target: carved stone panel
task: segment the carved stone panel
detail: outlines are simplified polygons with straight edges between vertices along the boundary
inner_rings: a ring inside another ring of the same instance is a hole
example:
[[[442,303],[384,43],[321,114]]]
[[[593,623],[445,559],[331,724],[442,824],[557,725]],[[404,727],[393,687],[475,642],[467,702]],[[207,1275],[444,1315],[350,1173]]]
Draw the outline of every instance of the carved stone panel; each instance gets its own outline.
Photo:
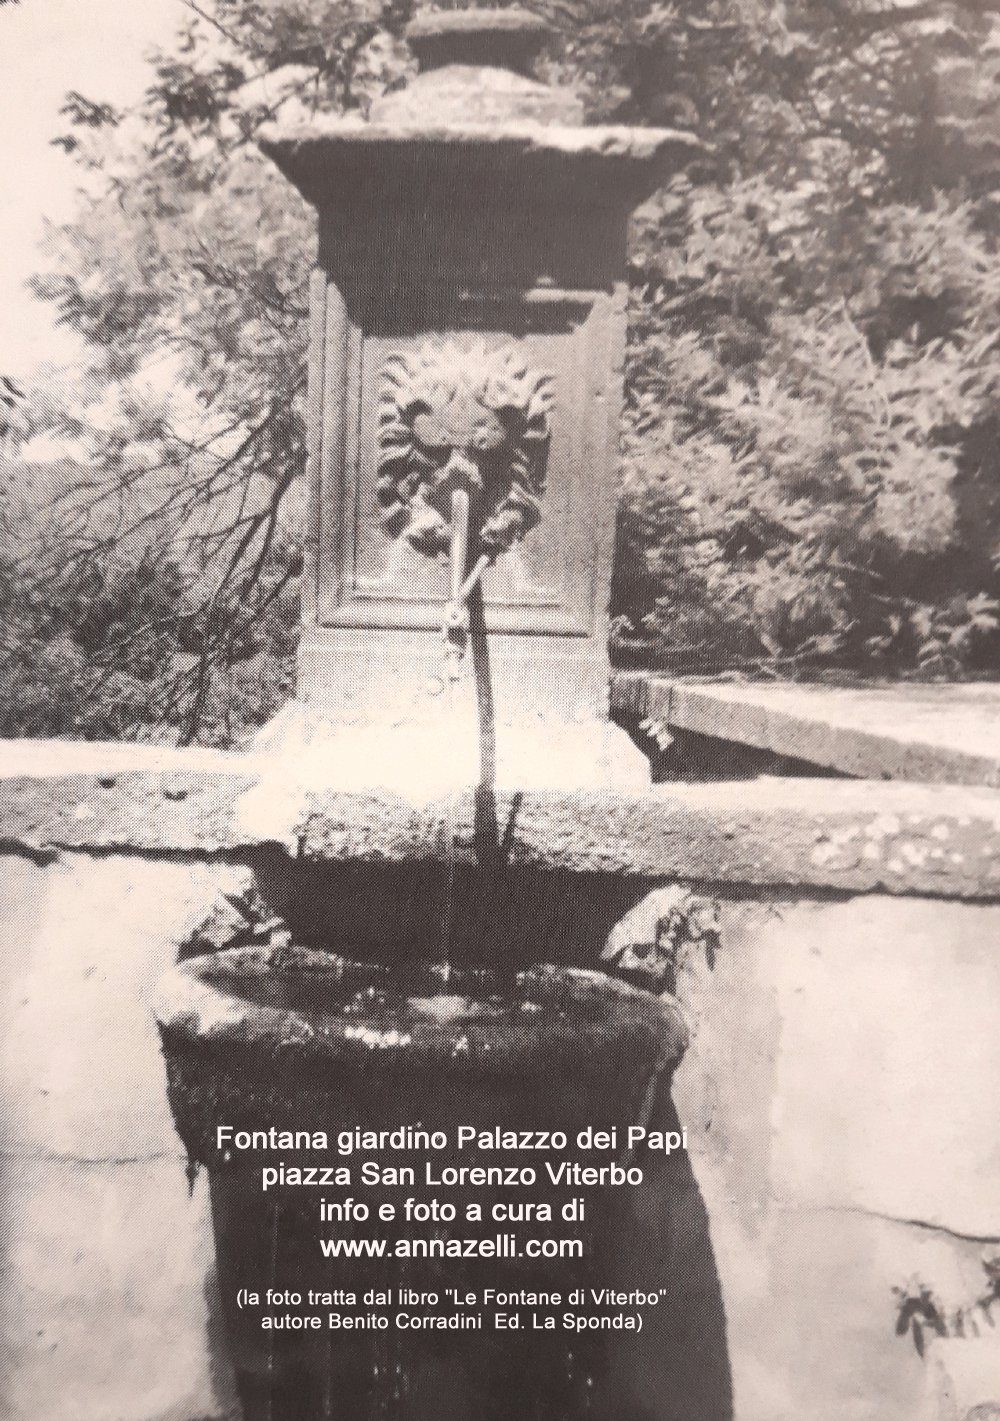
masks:
[[[491,563],[482,581],[488,626],[494,631],[589,637],[597,633],[603,610],[595,606],[595,561],[606,561],[613,524],[613,491],[595,486],[609,482],[609,409],[618,409],[608,355],[609,323],[619,318],[619,303],[605,292],[567,292],[554,289],[482,295],[459,293],[431,330],[402,316],[367,332],[351,320],[335,286],[328,293],[318,505],[317,625],[438,630],[447,593],[446,557],[451,489],[465,487],[473,508],[474,554],[485,553]]]

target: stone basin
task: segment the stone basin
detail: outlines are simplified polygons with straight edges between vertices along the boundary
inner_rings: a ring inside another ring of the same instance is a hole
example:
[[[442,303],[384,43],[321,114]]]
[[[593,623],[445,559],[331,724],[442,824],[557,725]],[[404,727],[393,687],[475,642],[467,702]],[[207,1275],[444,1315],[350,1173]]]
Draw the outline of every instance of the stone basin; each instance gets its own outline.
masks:
[[[676,1065],[687,1043],[686,1030],[677,1004],[596,972],[541,965],[508,976],[421,963],[394,969],[300,947],[239,948],[189,959],[160,980],[156,1010],[167,1062],[172,1109],[192,1160],[215,1168],[223,1163],[214,1144],[214,1125],[225,1122],[239,1128],[331,1129],[336,1122],[435,1118],[434,1129],[468,1122],[473,1103],[484,1123],[522,1128],[546,1118],[550,1129],[621,1120],[640,1109],[652,1075]]]
[[[392,969],[299,947],[235,948],[187,960],[162,978],[156,1004],[175,1122],[193,1166],[208,1166],[221,1297],[245,1421],[313,1421],[331,1414],[348,1421],[421,1421],[432,1392],[436,1421],[471,1421],[472,1416],[566,1421],[587,1411],[589,1390],[604,1367],[605,1337],[491,1335],[400,1331],[391,1320],[406,1295],[422,1293],[484,1297],[486,1289],[599,1287],[631,1224],[629,1187],[583,1190],[550,1180],[545,1161],[625,1166],[625,1125],[648,1118],[657,1084],[668,1081],[688,1042],[677,1003],[591,971],[541,965],[505,975],[424,964]],[[260,1310],[240,1308],[238,1298],[269,1289],[303,1298],[336,1288],[358,1300],[347,1311],[365,1314],[361,1298],[389,1297],[389,1333],[327,1331],[328,1305],[321,1310],[323,1331],[261,1332]],[[565,1132],[567,1148],[533,1154],[456,1140],[460,1125],[494,1130]],[[297,1151],[248,1149],[234,1143],[239,1133],[271,1130],[326,1131],[329,1147]],[[351,1174],[322,1188],[262,1186],[262,1167],[339,1166]],[[399,1239],[466,1240],[473,1235],[490,1240],[490,1255],[397,1256]],[[531,1166],[530,1187],[509,1187],[495,1178],[431,1188],[451,1167]],[[352,1132],[418,1129],[437,1135],[434,1148],[370,1150]],[[388,1253],[376,1259],[322,1256],[320,1238],[386,1239]],[[622,1148],[598,1158],[575,1149],[577,1132],[587,1127],[619,1128]],[[524,1200],[545,1210],[531,1227],[492,1221],[494,1207]],[[576,1257],[528,1257],[524,1240],[579,1239]],[[441,1222],[408,1221],[405,1202],[434,1200],[455,1210]],[[368,1188],[363,1164],[412,1167],[413,1176]],[[586,1197],[586,1218],[563,1222],[574,1195]],[[321,1221],[320,1196],[338,1207],[336,1222]],[[364,1217],[339,1212],[348,1196],[364,1205]],[[377,1212],[384,1202],[396,1205],[394,1222]],[[483,1222],[467,1222],[474,1202]],[[232,1131],[220,1147],[218,1125]]]

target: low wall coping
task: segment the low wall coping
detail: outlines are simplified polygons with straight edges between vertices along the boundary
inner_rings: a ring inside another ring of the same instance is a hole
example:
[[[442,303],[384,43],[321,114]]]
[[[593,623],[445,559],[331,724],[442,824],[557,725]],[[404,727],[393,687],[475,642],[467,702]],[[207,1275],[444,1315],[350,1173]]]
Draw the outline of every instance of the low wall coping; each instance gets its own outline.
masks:
[[[986,787],[763,777],[734,783],[656,785],[643,794],[614,795],[592,791],[497,793],[493,804],[499,840],[509,866],[756,886],[798,886],[819,890],[904,893],[971,899],[1000,899],[1000,792]],[[264,844],[278,841],[292,855],[319,860],[372,862],[445,861],[448,819],[455,824],[457,862],[477,861],[476,808],[472,791],[424,804],[411,804],[387,788],[351,793],[305,785],[296,777],[293,757],[66,742],[10,742],[0,745],[0,845],[42,857],[62,849],[98,852],[243,856]],[[250,822],[261,823],[260,804],[275,803],[275,832],[247,833],[244,807],[251,792],[257,804]]]

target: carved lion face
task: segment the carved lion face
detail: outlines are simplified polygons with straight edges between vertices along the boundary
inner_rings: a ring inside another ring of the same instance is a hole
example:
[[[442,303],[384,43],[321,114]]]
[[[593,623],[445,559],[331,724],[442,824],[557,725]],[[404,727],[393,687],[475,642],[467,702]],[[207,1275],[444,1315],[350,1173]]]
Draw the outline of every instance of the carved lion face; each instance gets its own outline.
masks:
[[[550,376],[531,370],[513,348],[489,352],[481,339],[467,350],[450,341],[440,345],[427,341],[418,351],[391,355],[383,368],[379,402],[378,497],[384,527],[393,537],[402,534],[419,550],[433,556],[448,549],[450,493],[460,487],[469,492],[479,550],[494,560],[539,521],[549,437],[549,416],[553,403]]]

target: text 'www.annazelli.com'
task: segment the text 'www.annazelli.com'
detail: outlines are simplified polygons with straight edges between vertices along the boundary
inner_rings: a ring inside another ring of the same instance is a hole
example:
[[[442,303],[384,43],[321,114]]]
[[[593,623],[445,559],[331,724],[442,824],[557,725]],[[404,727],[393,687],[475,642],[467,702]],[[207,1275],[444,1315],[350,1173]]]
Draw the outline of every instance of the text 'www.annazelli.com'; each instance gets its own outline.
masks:
[[[576,1258],[584,1255],[583,1239],[577,1238],[518,1239],[517,1234],[509,1233],[492,1237],[463,1239],[451,1238],[348,1239],[319,1239],[322,1255],[327,1258],[458,1258],[462,1257],[497,1258]]]

